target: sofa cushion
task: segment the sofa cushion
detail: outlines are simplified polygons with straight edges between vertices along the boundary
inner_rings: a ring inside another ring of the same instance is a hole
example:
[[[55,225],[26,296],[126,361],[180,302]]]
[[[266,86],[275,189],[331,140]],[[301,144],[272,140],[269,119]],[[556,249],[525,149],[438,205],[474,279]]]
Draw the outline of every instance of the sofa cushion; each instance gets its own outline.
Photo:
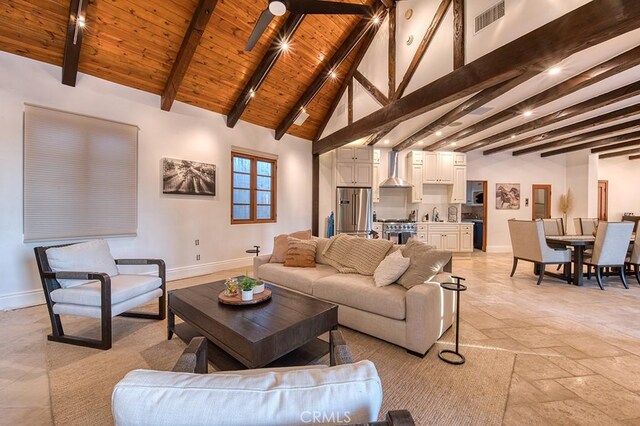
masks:
[[[303,231],[299,231],[289,234],[283,234],[279,235],[274,238],[274,245],[270,260],[271,263],[284,263],[286,255],[288,248],[288,237],[290,236],[295,238],[302,239],[306,240],[311,239],[311,230],[307,230]]]
[[[376,287],[373,277],[356,274],[336,274],[316,281],[313,285],[313,296],[335,303],[387,317],[399,320],[403,320],[406,316],[405,301],[406,289],[396,284],[383,287]]]
[[[315,259],[317,242],[313,240],[303,240],[291,237],[288,237],[288,250],[285,259],[284,266],[289,267],[299,267],[310,268],[315,267],[316,264]]]
[[[408,289],[431,280],[435,276],[439,273],[452,257],[451,252],[439,250],[435,250],[433,246],[428,245],[413,238],[410,238],[402,252],[404,257],[410,257],[410,264],[408,270],[396,281],[401,285]]]
[[[228,426],[321,424],[352,423],[363,424],[377,420],[382,402],[382,385],[374,364],[368,360],[327,368],[317,368],[280,372],[257,369],[253,375],[236,374],[232,372],[212,374],[195,374],[142,370],[135,370],[127,374],[114,388],[112,396],[112,410],[115,424],[122,426],[133,425],[192,425],[223,424]],[[317,415],[320,421],[313,421]]]
[[[393,245],[392,241],[380,239],[367,239],[344,234],[340,234],[332,238],[330,242],[324,250],[324,254],[330,264],[343,273],[355,273],[372,276],[377,267],[387,254]]]
[[[337,274],[337,270],[329,265],[317,264],[315,268],[306,268],[286,267],[282,264],[276,263],[268,263],[258,267],[258,277],[263,280],[270,282],[298,291],[308,294],[312,294],[312,285],[314,281],[328,276]]]
[[[140,275],[123,275],[111,277],[111,301],[113,305],[143,294],[160,287],[162,284],[162,279],[156,276]],[[51,294],[52,302],[79,305],[101,306],[101,286],[99,282],[92,282],[87,284],[70,288],[63,288],[54,290]]]
[[[50,248],[46,250],[47,259],[51,270],[55,272],[68,271],[101,273],[105,273],[112,277],[118,275],[118,270],[115,261],[110,252],[108,244],[105,240],[93,240],[61,247]],[[66,288],[74,287],[97,281],[88,280],[60,279],[58,281],[61,287]]]
[[[400,250],[398,250],[389,255],[379,264],[374,273],[374,279],[376,286],[381,287],[394,283],[407,269],[410,263],[410,259],[403,256]]]

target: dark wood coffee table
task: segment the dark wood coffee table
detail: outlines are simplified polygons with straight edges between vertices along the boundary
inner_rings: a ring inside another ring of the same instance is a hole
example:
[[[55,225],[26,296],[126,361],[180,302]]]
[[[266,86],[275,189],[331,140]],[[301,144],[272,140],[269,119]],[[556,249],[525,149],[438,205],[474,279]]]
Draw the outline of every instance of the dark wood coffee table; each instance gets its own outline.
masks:
[[[271,299],[261,304],[240,306],[226,305],[218,302],[218,295],[224,288],[224,280],[171,291],[168,294],[168,315],[167,319],[168,339],[171,339],[176,330],[175,319],[176,315],[208,340],[248,368],[260,368],[317,339],[322,334],[338,327],[337,305],[266,283],[273,293]],[[327,344],[325,354],[329,348]]]

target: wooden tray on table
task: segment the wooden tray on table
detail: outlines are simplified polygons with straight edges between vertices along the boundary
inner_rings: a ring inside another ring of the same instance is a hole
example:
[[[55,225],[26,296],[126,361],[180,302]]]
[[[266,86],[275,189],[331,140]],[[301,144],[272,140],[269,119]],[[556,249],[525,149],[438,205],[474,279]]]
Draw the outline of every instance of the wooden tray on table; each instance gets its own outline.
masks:
[[[265,289],[264,291],[258,294],[254,294],[252,299],[247,301],[241,300],[241,292],[234,296],[226,296],[223,291],[219,293],[218,298],[219,302],[224,304],[233,305],[254,305],[266,301],[270,299],[272,295],[272,291],[269,289]]]

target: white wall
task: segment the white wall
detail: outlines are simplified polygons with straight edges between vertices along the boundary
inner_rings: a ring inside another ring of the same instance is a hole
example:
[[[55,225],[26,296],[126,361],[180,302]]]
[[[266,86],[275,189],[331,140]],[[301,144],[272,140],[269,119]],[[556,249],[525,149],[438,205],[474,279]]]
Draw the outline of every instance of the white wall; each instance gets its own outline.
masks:
[[[609,221],[620,221],[623,213],[630,212],[640,215],[640,197],[637,196],[638,192],[637,186],[640,181],[640,160],[629,160],[627,156],[598,160],[598,180],[608,180],[609,195],[608,200]]]
[[[108,240],[115,257],[157,257],[165,259],[170,278],[193,276],[231,267],[249,266],[252,257],[244,252],[253,245],[261,245],[265,253],[271,252],[273,235],[311,227],[311,142],[286,135],[281,141],[275,141],[271,130],[241,122],[233,129],[227,128],[223,116],[176,102],[171,113],[160,111],[160,97],[85,75],[79,75],[77,87],[71,88],[60,83],[61,68],[6,53],[0,52],[0,195],[3,202],[0,217],[0,310],[43,301],[33,253],[34,244],[23,244],[22,225],[22,134],[24,102],[139,125],[138,236],[133,238],[114,238]],[[278,222],[274,224],[244,225],[230,225],[230,152],[232,144],[279,155],[278,170]],[[212,163],[217,167],[217,197],[165,195],[161,193],[161,160],[163,156]],[[194,239],[200,239],[200,245],[195,248]],[[195,262],[196,253],[201,255],[201,261]]]
[[[481,152],[473,151],[467,155],[467,180],[488,180],[488,194],[484,195],[487,204],[487,252],[510,252],[511,246],[507,221],[511,218],[526,220],[532,220],[532,184],[552,184],[552,217],[561,217],[558,207],[558,198],[561,194],[566,192],[566,159],[564,155],[542,158],[536,154],[513,157],[510,153],[501,153],[485,156]],[[521,204],[519,210],[496,210],[495,193],[497,183],[519,183],[521,187]],[[525,201],[528,197],[530,206],[525,206]]]

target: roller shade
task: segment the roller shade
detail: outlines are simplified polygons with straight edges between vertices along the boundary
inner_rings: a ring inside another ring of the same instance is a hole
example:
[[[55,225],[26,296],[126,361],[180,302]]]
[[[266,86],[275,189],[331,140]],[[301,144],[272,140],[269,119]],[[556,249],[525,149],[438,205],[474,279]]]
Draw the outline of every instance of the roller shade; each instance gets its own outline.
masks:
[[[25,104],[24,127],[24,194],[23,229],[25,242],[116,236],[136,236],[137,222],[137,138],[138,130],[136,126]]]

